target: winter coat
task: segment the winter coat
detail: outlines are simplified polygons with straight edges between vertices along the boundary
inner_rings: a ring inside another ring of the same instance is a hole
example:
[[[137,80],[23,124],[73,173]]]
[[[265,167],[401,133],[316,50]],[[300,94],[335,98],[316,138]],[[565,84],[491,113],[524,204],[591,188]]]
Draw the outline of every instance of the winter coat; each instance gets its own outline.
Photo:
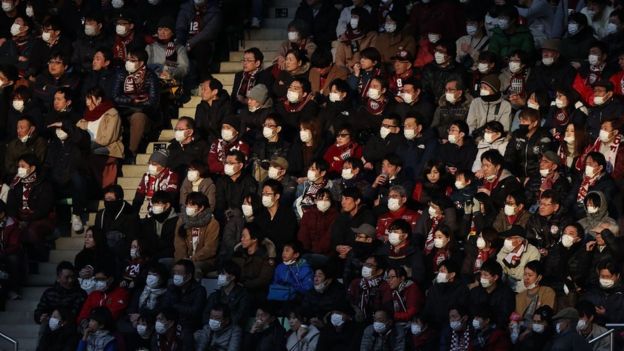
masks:
[[[248,145],[238,137],[228,142],[221,138],[215,139],[211,145],[208,154],[208,166],[210,173],[218,175],[224,175],[224,165],[226,158],[226,156],[229,151],[236,150],[241,151],[247,157],[250,153],[250,149]]]
[[[154,71],[146,67],[142,67],[138,69],[145,69],[144,84],[142,91],[138,91],[132,94],[128,94],[124,92],[125,80],[129,73],[124,69],[117,70],[113,85],[113,94],[112,99],[119,108],[122,115],[129,115],[135,112],[142,112],[147,114],[152,120],[156,120],[158,116],[156,114],[160,96],[160,83]],[[146,97],[146,101],[138,103],[132,102],[137,96]]]
[[[587,117],[587,122],[588,140],[595,140],[598,138],[601,125],[604,120],[612,119],[615,116],[622,116],[624,113],[624,105],[618,100],[612,99],[599,106],[594,106],[589,109],[589,113]]]
[[[450,80],[458,80],[464,82],[464,71],[460,66],[452,62],[446,67],[441,67],[434,62],[428,64],[423,68],[422,81],[422,89],[429,97],[431,101],[436,101],[445,94],[445,84]]]
[[[241,268],[241,278],[240,282],[247,291],[255,297],[266,298],[266,293],[273,276],[274,268],[274,262],[276,255],[275,246],[269,239],[264,239],[258,246],[257,250],[250,256],[240,243],[235,246],[232,260]]]
[[[540,62],[536,65],[532,71],[527,82],[527,91],[545,91],[551,99],[555,97],[555,91],[559,86],[571,87],[576,72],[575,68],[566,61],[560,58],[548,67]]]
[[[565,227],[573,222],[573,219],[560,206],[560,209],[549,217],[540,216],[538,212],[531,215],[525,226],[527,234],[527,240],[539,249],[549,249],[558,243]],[[605,214],[606,212],[606,205],[605,207]]]
[[[463,140],[463,145],[460,146],[449,142],[438,146],[438,160],[444,163],[447,168],[454,167],[460,170],[470,170],[472,166],[477,153],[477,147],[473,139],[466,135]]]
[[[279,113],[283,118],[284,123],[283,126],[282,136],[287,142],[292,143],[299,138],[298,131],[299,133],[300,123],[302,120],[313,119],[317,117],[319,110],[318,104],[307,95],[302,102],[305,105],[298,111],[291,106],[287,106],[288,102],[287,99],[281,103],[276,104],[275,108],[275,112]],[[284,96],[287,94],[284,91]]]
[[[290,85],[295,79],[300,78],[307,79],[311,67],[309,62],[304,63],[293,71],[280,70],[276,78],[270,91],[277,100],[282,101],[286,101],[287,92]]]
[[[274,243],[278,253],[280,254],[285,244],[295,240],[297,231],[297,220],[293,211],[287,206],[278,205],[277,211],[272,218],[268,210],[264,206],[255,217],[254,222],[258,224],[263,230],[265,237],[269,238]]]
[[[350,69],[354,64],[359,63],[361,50],[370,47],[375,47],[378,39],[378,34],[374,31],[370,31],[360,38],[347,42],[340,42],[336,48],[336,52],[334,61],[336,65],[346,67]],[[357,48],[357,51],[353,52],[353,48]]]
[[[472,168],[472,172],[476,172],[481,170],[482,166],[481,161],[481,156],[487,151],[492,150],[496,150],[502,155],[504,155],[507,148],[509,142],[509,138],[502,136],[495,140],[491,144],[482,139],[478,142],[477,148],[477,152]]]
[[[118,320],[122,315],[128,306],[130,297],[127,289],[116,286],[118,287],[113,287],[106,291],[94,291],[89,294],[77,317],[77,324],[80,325],[83,321],[88,319],[92,309],[96,307],[106,307],[111,313],[114,321]]]
[[[403,267],[406,270],[407,278],[419,284],[424,284],[427,272],[425,260],[422,250],[418,247],[412,244],[408,239],[405,246],[401,247],[397,250],[389,243],[385,243],[383,247],[377,253],[381,255],[386,256],[391,266]]]
[[[481,131],[487,122],[493,121],[497,121],[501,123],[505,131],[509,131],[511,127],[511,105],[507,100],[503,100],[501,97],[491,102],[484,101],[482,97],[478,97],[471,102],[466,121],[469,128],[469,132],[473,135],[477,134],[478,135],[482,134]]]
[[[208,261],[216,257],[219,240],[219,223],[207,209],[206,209],[194,217],[187,217],[185,213],[181,213],[178,220],[174,242],[175,251],[174,257],[176,261],[183,259],[189,259],[196,262]],[[194,242],[195,230],[198,237],[196,245]]]
[[[618,281],[611,289],[604,289],[601,287],[595,287],[582,295],[581,300],[586,300],[592,303],[596,306],[603,306],[606,310],[605,314],[598,319],[598,323],[616,323],[624,319],[624,290],[621,282]]]
[[[404,283],[405,286],[401,289],[401,285],[398,289],[392,291],[394,310],[394,314],[393,318],[395,322],[410,322],[414,316],[418,315],[425,303],[425,297],[419,286],[410,280],[406,280]]]
[[[408,116],[420,116],[420,120],[425,127],[431,125],[435,111],[435,106],[423,97],[418,99],[418,100],[409,104],[404,102],[390,104],[385,113],[389,115],[393,113],[396,114],[403,120]]]
[[[32,87],[33,95],[34,99],[39,103],[45,113],[53,111],[53,104],[54,96],[57,90],[62,87],[69,88],[71,92],[70,98],[78,105],[80,100],[78,96],[79,90],[80,80],[78,76],[69,72],[66,72],[58,78],[53,77],[47,70],[39,75],[38,75]]]
[[[90,150],[89,136],[87,132],[70,124],[69,120],[64,120],[62,129],[68,134],[68,138],[64,142],[54,136],[48,143],[46,159],[44,166],[53,183],[59,185],[65,185],[69,183],[74,173],[78,173],[84,176],[90,171],[86,165],[86,156]]]
[[[82,80],[81,92],[80,96],[84,99],[88,91],[96,87],[101,87],[104,93],[104,97],[109,100],[113,100],[113,95],[115,75],[115,70],[112,68],[103,68],[98,71],[93,71],[92,69],[88,70]]]
[[[586,250],[585,243],[582,239],[581,241],[574,243],[571,247],[566,248],[560,243],[555,246],[543,260],[544,266],[544,274],[543,282],[555,290],[559,296],[564,295],[566,290],[571,291],[576,291],[587,287],[590,268],[591,257]]]
[[[401,325],[395,325],[389,330],[381,334],[377,333],[373,328],[373,325],[368,325],[364,331],[362,338],[360,349],[362,351],[384,351],[388,350],[395,351],[401,351],[405,350],[405,328]]]
[[[113,44],[112,38],[106,35],[104,28],[102,28],[102,32],[96,36],[89,36],[82,34],[79,39],[73,42],[73,53],[71,57],[71,64],[81,73],[86,73],[92,70],[92,65],[93,57],[97,50],[102,47],[106,47],[111,48]]]
[[[6,215],[16,219],[20,222],[32,222],[49,218],[53,210],[55,203],[54,191],[52,185],[38,173],[37,178],[31,188],[27,203],[30,210],[28,214],[22,212],[23,204],[23,196],[24,188],[21,180],[15,185],[11,189],[8,194],[6,210]]]
[[[497,325],[506,326],[509,321],[509,317],[514,310],[515,312],[515,293],[505,284],[499,278],[493,291],[489,292],[480,285],[470,290],[470,297],[469,297],[471,313],[473,315],[479,312],[479,306],[487,305],[495,314],[492,322]]]
[[[312,88],[311,93],[314,94],[319,93],[325,96],[328,96],[331,88],[330,83],[336,79],[346,80],[349,73],[349,71],[344,67],[332,64],[330,69],[326,76],[322,80],[318,70],[312,68],[309,72],[309,80]],[[321,86],[321,80],[323,83]]]
[[[223,287],[211,293],[208,298],[204,315],[204,321],[209,320],[209,313],[213,307],[219,304],[226,305],[228,306],[230,310],[232,323],[239,326],[244,326],[247,324],[249,315],[252,311],[251,298],[246,289],[239,284],[236,284],[228,294],[226,294]]]
[[[232,110],[230,106],[230,101],[227,96],[227,94],[220,93],[217,99],[212,102],[212,106],[205,101],[201,101],[197,106],[195,112],[195,128],[200,137],[210,143],[212,143],[221,138],[221,132],[222,122],[225,117],[231,114]]]
[[[448,135],[448,130],[452,122],[456,120],[461,120],[465,121],[467,119],[469,110],[472,103],[473,99],[469,94],[465,93],[461,96],[461,100],[454,104],[447,101],[444,95],[439,98],[438,102],[438,106],[435,111],[431,125],[437,132],[438,136],[443,139],[447,139]]]
[[[333,327],[333,325],[329,326],[321,330],[317,350],[332,351],[360,351],[361,337],[362,330],[352,321],[347,320],[340,329]]]
[[[45,71],[47,71],[47,63],[51,54],[57,52],[61,53],[63,57],[70,58],[72,50],[72,44],[68,38],[64,35],[61,35],[56,43],[51,46],[41,38],[34,39],[29,57],[28,68],[25,74],[25,77],[36,76]]]
[[[562,333],[555,335],[550,346],[549,351],[589,351],[594,349],[589,345],[586,339],[581,336],[574,328],[568,326],[568,329]]]
[[[279,264],[276,268],[273,277],[272,284],[287,286],[294,289],[300,296],[314,288],[313,277],[314,274],[309,264],[303,259],[298,259],[293,265],[287,265],[284,263]]]
[[[316,44],[322,48],[329,48],[332,41],[336,39],[336,33],[335,33],[340,13],[331,3],[323,2],[319,8],[313,7],[306,2],[302,2],[297,9],[295,15],[295,19],[302,20],[307,23]]]
[[[381,277],[376,277],[373,279],[381,279],[376,286],[372,286],[368,289],[364,289],[363,286],[366,282],[363,282],[364,278],[357,278],[352,280],[347,291],[347,297],[352,306],[357,310],[356,319],[359,314],[361,319],[367,322],[373,321],[372,320],[374,313],[380,309],[385,309],[389,311],[393,311],[393,304],[392,291],[388,283]]]
[[[399,50],[405,50],[412,55],[415,55],[417,50],[417,44],[415,38],[404,31],[397,30],[393,33],[380,33],[377,38],[375,47],[380,53],[382,58],[381,62],[385,64],[392,64],[393,60],[390,58],[394,57]]]
[[[333,254],[334,250],[331,246],[331,229],[338,216],[338,211],[333,206],[325,212],[320,212],[315,206],[305,211],[301,219],[297,238],[302,244],[305,251],[313,253],[327,255]]]
[[[214,183],[211,178],[202,178],[198,186],[197,190],[207,196],[209,203],[209,208],[211,212],[214,212],[216,205],[216,187]],[[194,184],[188,180],[189,179],[185,177],[180,188],[180,207],[185,206],[187,196],[194,191]]]
[[[143,175],[135,193],[132,205],[138,213],[146,198],[148,201],[148,208],[151,208],[151,196],[158,191],[165,191],[176,197],[179,190],[179,176],[169,168],[165,167],[157,174],[153,175],[146,173]]]
[[[496,209],[501,209],[504,207],[507,196],[517,190],[521,189],[521,186],[516,177],[511,174],[507,169],[503,169],[498,179],[498,182],[495,188],[491,191],[489,195],[492,200],[493,204]]]
[[[539,261],[541,257],[537,248],[526,241],[524,241],[525,248],[521,255],[518,263],[512,266],[508,265],[504,259],[511,252],[506,249],[502,248],[497,255],[496,259],[503,269],[503,279],[515,292],[519,293],[527,289],[526,288],[523,283],[524,268],[527,263],[531,261],[537,260]]]
[[[253,86],[261,84],[270,89],[273,85],[273,77],[270,71],[266,70],[260,69],[255,74],[253,81],[249,83],[246,91],[242,91],[241,82],[242,84],[244,72],[238,72],[235,74],[231,93],[231,101],[232,107],[234,111],[241,109],[246,110],[247,106],[241,103],[238,99],[238,97],[247,98],[247,93]]]
[[[549,306],[554,309],[555,307],[555,301],[556,295],[555,291],[551,288],[546,286],[539,286],[537,293],[537,304],[535,309],[545,305]],[[515,312],[522,316],[524,316],[527,309],[531,303],[532,299],[528,294],[528,289],[516,294],[515,301]]]
[[[408,222],[411,226],[412,232],[415,232],[418,221],[421,216],[421,213],[407,208],[405,205],[398,209],[399,210],[393,212],[389,211],[379,216],[377,221],[376,228],[376,233],[377,239],[382,240],[385,235],[387,235],[386,231],[392,224],[395,220],[402,219]]]
[[[497,27],[493,28],[488,47],[488,51],[492,52],[498,57],[502,59],[509,57],[511,53],[517,50],[521,50],[531,57],[535,50],[535,46],[533,36],[527,26],[523,25],[515,25],[513,33],[506,32]]]
[[[286,351],[285,345],[286,339],[285,335],[286,333],[284,329],[276,318],[266,329],[255,333],[247,333],[245,336],[243,346],[240,350],[257,351]]]
[[[587,277],[587,281],[590,286],[598,286],[599,282],[598,277],[598,273],[596,269],[599,263],[603,261],[621,262],[624,256],[624,252],[621,238],[615,236],[610,230],[604,230],[600,233],[605,243],[605,245],[601,251],[597,244],[592,251],[588,253],[590,257],[589,276]]]
[[[361,206],[353,217],[348,213],[340,213],[336,219],[332,227],[331,242],[331,250],[334,251],[337,245],[346,245],[351,246],[355,239],[355,233],[350,229],[359,227],[362,224],[367,223],[371,225],[375,225],[375,218],[372,212],[364,206]]]
[[[430,326],[434,328],[441,328],[448,324],[448,313],[450,306],[459,305],[465,306],[468,301],[469,295],[469,291],[466,285],[458,279],[456,279],[452,282],[446,283],[434,283],[427,293],[426,302],[423,313],[424,318],[430,322]]]
[[[362,159],[363,155],[362,146],[355,142],[350,142],[350,143],[340,146],[334,143],[326,151],[323,158],[330,166],[327,172],[329,177],[332,178],[340,176],[343,168],[344,161],[351,157]],[[369,162],[376,162],[376,159]],[[395,139],[389,137],[387,139]],[[372,137],[369,142],[373,139]]]
[[[43,162],[46,154],[47,145],[45,139],[38,136],[35,132],[24,144],[20,139],[16,138],[8,142],[5,150],[3,175],[5,179],[12,179],[17,171],[17,166],[19,159],[22,155],[30,153],[35,154],[40,162]]]
[[[403,162],[402,170],[408,178],[419,180],[422,178],[424,166],[430,159],[434,158],[434,156],[439,144],[435,136],[429,130],[425,130],[422,135],[411,140],[406,140],[398,146],[396,152]]]
[[[523,209],[521,213],[517,215],[515,221],[511,224],[508,217],[504,212],[504,209],[501,209],[498,214],[493,224],[493,228],[499,233],[510,230],[514,224],[525,228],[531,215],[527,209]]]
[[[299,336],[300,335],[298,331],[290,330],[287,335],[286,342],[286,346],[287,350],[298,351],[313,351],[317,350],[317,346],[320,333],[318,329],[313,325],[308,325],[306,334],[300,339]]]
[[[181,45],[175,45],[176,58],[176,62],[168,62],[166,54],[167,50],[167,44],[162,44],[158,42],[147,45],[146,50],[148,54],[148,58],[147,65],[154,70],[157,75],[167,69],[170,74],[170,76],[180,82],[184,79],[189,70],[189,60],[186,47]]]
[[[117,158],[124,158],[124,146],[122,142],[122,122],[119,113],[114,107],[108,110],[98,119],[99,123],[96,135],[91,135],[92,147],[98,148],[105,147],[108,151],[107,156]],[[81,119],[77,124],[78,127],[86,131],[90,122],[86,121],[85,119]]]
[[[85,291],[76,286],[69,290],[64,288],[57,282],[53,286],[46,289],[41,296],[34,312],[34,319],[35,323],[39,324],[42,315],[45,314],[51,315],[55,309],[64,308],[69,310],[73,315],[77,315],[80,312],[81,308],[87,297]]]
[[[195,19],[198,13],[195,3],[192,0],[181,3],[176,22],[175,34],[176,42],[183,46],[188,44],[191,49],[203,42],[210,41],[215,41],[221,31],[223,19],[221,10],[219,6],[216,2],[206,2],[202,17],[200,21],[196,22]],[[192,29],[198,31],[193,36],[188,32]]]
[[[178,323],[186,330],[195,330],[201,328],[202,316],[206,303],[206,289],[198,282],[192,278],[184,286],[180,287],[174,285],[170,285],[167,291],[164,295],[163,308],[171,308],[175,309],[179,316]]]
[[[561,58],[568,62],[575,62],[582,63],[587,59],[587,55],[592,44],[596,39],[590,26],[587,26],[574,35],[566,35],[566,37],[561,39],[560,50]]]
[[[173,170],[178,176],[183,177],[185,176],[191,162],[197,160],[204,161],[207,159],[209,146],[204,140],[194,136],[190,143],[182,145],[175,140],[171,140],[167,149],[169,153],[167,167]]]
[[[230,324],[216,331],[210,329],[209,325],[204,325],[204,327],[194,333],[195,345],[196,350],[227,351],[237,351],[241,349],[243,335],[243,331],[238,325]]]
[[[77,348],[79,337],[76,331],[76,328],[72,321],[66,321],[69,322],[58,329],[54,331],[51,331],[48,326],[43,327],[44,331],[40,339],[36,351],[75,351]],[[105,349],[106,351],[110,351],[109,349]]]
[[[244,197],[255,194],[257,194],[258,184],[252,176],[243,172],[234,182],[230,177],[226,176],[219,177],[216,184],[216,203],[215,214],[219,219],[219,216],[223,216],[225,211],[229,209],[240,209],[242,205]]]
[[[604,172],[597,176],[598,177],[594,184],[588,187],[587,193],[594,191],[609,195],[605,201],[607,206],[609,217],[614,218],[619,218],[618,207],[616,204],[616,199],[619,193],[617,186],[611,176]],[[572,186],[572,190],[569,194],[565,201],[566,206],[569,208],[571,213],[575,215],[576,218],[581,218],[586,215],[586,210],[583,202],[577,202],[577,197],[584,177],[580,177]]]
[[[348,305],[345,286],[340,281],[333,280],[330,284],[326,286],[322,292],[312,289],[305,293],[301,302],[301,308],[307,315],[316,317],[322,320],[330,312],[334,310]]]

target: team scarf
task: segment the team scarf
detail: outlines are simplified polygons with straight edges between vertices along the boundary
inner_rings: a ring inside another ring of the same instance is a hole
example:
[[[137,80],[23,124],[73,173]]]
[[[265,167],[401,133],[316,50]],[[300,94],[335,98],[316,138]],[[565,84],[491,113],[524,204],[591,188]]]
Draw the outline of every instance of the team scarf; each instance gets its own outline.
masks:
[[[135,94],[141,94],[143,91],[145,83],[145,77],[147,72],[145,64],[133,73],[129,73],[127,77],[125,78],[124,83],[124,93],[132,95]]]

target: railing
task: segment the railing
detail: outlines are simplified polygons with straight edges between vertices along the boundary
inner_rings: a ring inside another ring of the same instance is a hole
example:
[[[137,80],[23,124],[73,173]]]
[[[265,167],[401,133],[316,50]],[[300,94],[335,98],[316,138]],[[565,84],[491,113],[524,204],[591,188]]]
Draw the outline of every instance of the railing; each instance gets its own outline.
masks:
[[[0,338],[1,338],[13,344],[13,349],[14,351],[18,351],[18,341],[1,332],[0,333]]]
[[[610,351],[614,351],[614,333],[616,328],[620,328],[624,327],[624,324],[620,323],[616,323],[612,324],[605,324],[606,328],[611,328],[602,334],[596,337],[589,341],[589,344],[592,344],[606,337],[609,337],[609,347]]]

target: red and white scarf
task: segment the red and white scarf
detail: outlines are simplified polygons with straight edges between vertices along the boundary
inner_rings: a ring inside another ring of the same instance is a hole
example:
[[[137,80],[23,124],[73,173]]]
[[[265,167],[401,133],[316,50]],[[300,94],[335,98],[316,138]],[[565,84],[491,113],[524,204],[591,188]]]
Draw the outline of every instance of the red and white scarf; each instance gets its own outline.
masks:
[[[388,102],[384,96],[380,101],[378,101],[368,98],[366,100],[365,107],[368,112],[373,115],[378,115],[382,114]]]
[[[584,200],[586,196],[589,191],[589,187],[593,186],[596,182],[600,176],[600,174],[598,174],[590,178],[584,174],[583,178],[577,197],[577,202],[581,204]]]
[[[142,94],[144,89],[146,72],[146,68],[144,64],[143,66],[133,73],[127,74],[129,75],[125,78],[124,85],[124,94],[135,95]]]
[[[439,224],[443,219],[442,215],[441,217],[437,218],[437,217],[430,218],[431,220],[431,226],[427,236],[424,249],[425,249],[425,254],[428,254],[427,255],[431,253],[434,247],[434,234]]]
[[[527,248],[525,243],[523,242],[519,249],[517,251],[513,251],[507,254],[503,260],[503,263],[508,267],[512,268],[517,266],[520,262],[522,256],[525,252]]]

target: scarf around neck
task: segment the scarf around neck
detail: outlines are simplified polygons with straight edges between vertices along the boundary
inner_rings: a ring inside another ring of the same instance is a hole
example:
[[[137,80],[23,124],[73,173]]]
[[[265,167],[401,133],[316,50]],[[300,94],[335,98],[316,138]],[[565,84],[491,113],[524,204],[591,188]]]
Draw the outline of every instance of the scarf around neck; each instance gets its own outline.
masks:
[[[103,114],[110,109],[114,107],[113,103],[110,101],[106,100],[102,100],[100,104],[96,106],[93,110],[89,111],[89,110],[85,111],[83,118],[84,119],[88,122],[92,122],[97,120],[102,117]]]
[[[205,209],[196,215],[194,217],[190,217],[186,215],[185,210],[180,213],[183,223],[185,229],[197,228],[206,226],[212,219],[212,215],[209,209]]]
[[[123,89],[125,94],[134,95],[142,94],[144,90],[145,82],[145,77],[147,73],[146,65],[144,65],[133,73],[128,74],[124,81]]]

